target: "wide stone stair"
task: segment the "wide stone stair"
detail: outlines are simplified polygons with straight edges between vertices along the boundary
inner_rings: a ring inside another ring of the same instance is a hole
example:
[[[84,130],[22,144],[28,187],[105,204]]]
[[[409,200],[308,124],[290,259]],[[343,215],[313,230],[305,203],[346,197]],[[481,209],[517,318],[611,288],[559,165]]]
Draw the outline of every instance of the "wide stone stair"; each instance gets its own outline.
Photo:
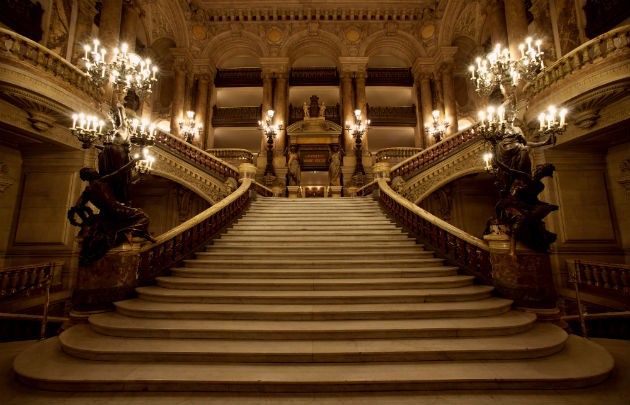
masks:
[[[570,335],[554,325],[536,322],[536,315],[511,309],[511,301],[493,295],[493,287],[478,284],[411,239],[389,219],[372,199],[316,199],[294,200],[258,198],[241,219],[220,238],[151,286],[137,288],[137,298],[115,303],[116,311],[92,315],[88,324],[79,325],[22,353],[15,361],[15,372],[21,380],[40,388],[59,390],[115,390],[295,392],[577,387],[597,383],[606,377],[614,365],[610,355],[594,343]]]

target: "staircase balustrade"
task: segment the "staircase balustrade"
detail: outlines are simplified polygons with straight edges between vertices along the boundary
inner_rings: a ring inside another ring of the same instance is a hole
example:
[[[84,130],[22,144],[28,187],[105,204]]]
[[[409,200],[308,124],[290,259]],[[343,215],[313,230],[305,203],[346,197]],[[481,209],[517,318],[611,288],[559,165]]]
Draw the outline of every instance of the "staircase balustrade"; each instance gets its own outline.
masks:
[[[398,194],[388,186],[386,179],[378,179],[378,184],[380,191],[380,200],[382,205],[393,218],[413,235],[420,239],[441,256],[445,257],[468,273],[475,276],[485,283],[492,284],[492,280],[490,256],[490,251],[487,243],[457,228],[424,210]]]
[[[236,164],[247,163],[254,164],[255,154],[246,149],[230,148],[224,148],[220,149],[206,149],[206,152],[220,159],[228,162],[232,164]]]
[[[419,153],[424,149],[420,148],[408,147],[393,147],[391,148],[386,148],[378,150],[375,155],[375,163],[381,162],[396,163],[400,162],[409,158]]]
[[[0,28],[0,55],[21,61],[30,63],[32,67],[50,74],[63,81],[71,89],[77,89],[86,94],[91,98],[98,99],[101,95],[101,90],[92,84],[85,73],[70,62],[42,45],[8,29]]]
[[[630,265],[579,260],[575,260],[571,263],[575,272],[577,282],[583,287],[585,287],[585,291],[589,290],[596,292],[604,293],[608,295],[623,296],[626,300],[630,300]]]

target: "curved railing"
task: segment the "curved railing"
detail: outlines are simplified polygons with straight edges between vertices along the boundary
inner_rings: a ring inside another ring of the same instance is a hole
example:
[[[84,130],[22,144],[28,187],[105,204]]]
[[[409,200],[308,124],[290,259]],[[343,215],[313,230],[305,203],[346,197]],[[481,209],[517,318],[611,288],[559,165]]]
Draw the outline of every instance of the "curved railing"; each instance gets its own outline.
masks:
[[[408,180],[427,168],[451,156],[464,147],[474,142],[482,139],[481,134],[476,131],[473,126],[445,139],[437,143],[392,167],[391,172],[391,179],[399,176],[406,180]]]
[[[357,196],[361,196],[361,197],[370,195],[375,190],[378,188],[378,184],[377,180],[374,180],[369,183],[363,186],[357,190]]]
[[[255,155],[250,151],[246,149],[230,148],[224,148],[222,149],[206,149],[206,152],[220,159],[234,164],[247,163],[254,164]]]
[[[237,168],[194,146],[168,133],[162,131],[158,131],[155,140],[155,145],[164,149],[187,162],[204,169],[207,173],[219,178],[223,181],[230,177],[238,179],[239,174]]]
[[[253,181],[253,187],[257,194],[259,194],[265,197],[272,197],[273,195],[273,191],[269,188],[257,182]]]
[[[630,47],[630,25],[626,25],[612,30],[601,35],[579,46],[559,59],[541,72],[534,80],[529,90],[531,95],[537,94],[552,84],[577,71],[620,50]]]
[[[422,151],[422,148],[406,147],[392,147],[378,150],[375,154],[375,163],[384,162],[397,163],[413,156]]]
[[[489,247],[485,241],[475,237],[422,209],[400,195],[390,188],[386,179],[377,179],[380,192],[380,201],[382,205],[394,219],[410,233],[424,242],[428,247],[458,266],[463,270],[488,284],[492,284],[491,264]]]
[[[92,98],[97,99],[101,96],[101,90],[90,82],[86,74],[74,65],[62,57],[36,42],[8,29],[0,28],[0,55],[4,54],[12,58],[22,61],[30,62],[32,66],[50,73],[60,80],[66,83],[70,89],[77,89],[83,92]]]
[[[242,213],[249,203],[250,199],[249,191],[252,184],[252,179],[244,179],[240,187],[224,199],[194,217],[157,237],[156,242],[142,248],[140,252],[140,261],[138,271],[138,284],[147,284],[157,276],[164,274],[170,267],[199,250],[214,236],[221,232],[226,226],[230,224]]]

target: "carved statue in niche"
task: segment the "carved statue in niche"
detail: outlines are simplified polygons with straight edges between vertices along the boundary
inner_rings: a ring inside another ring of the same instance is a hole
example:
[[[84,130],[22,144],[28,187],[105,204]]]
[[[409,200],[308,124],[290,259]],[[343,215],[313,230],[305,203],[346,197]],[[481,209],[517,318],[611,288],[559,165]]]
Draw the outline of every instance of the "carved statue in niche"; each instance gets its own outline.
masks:
[[[319,116],[320,118],[324,118],[325,117],[325,113],[326,107],[325,102],[322,100],[319,104]]]
[[[529,153],[532,148],[553,144],[555,140],[553,135],[549,135],[546,140],[538,142],[528,142],[519,126],[514,126],[512,131],[507,131],[501,139],[488,139],[492,146],[494,155],[494,170],[499,188],[500,198],[495,207],[496,216],[490,219],[485,234],[492,233],[499,227],[507,227],[512,237],[512,245],[511,252],[515,254],[515,244],[517,240],[534,250],[540,252],[546,252],[551,244],[556,240],[556,234],[546,230],[543,220],[549,213],[555,211],[560,207],[538,200],[538,194],[545,188],[541,180],[546,177],[551,177],[555,169],[553,165],[548,163],[538,166],[533,170]]]
[[[391,183],[391,188],[399,194],[402,194],[403,190],[406,185],[406,183],[404,179],[400,176],[395,176],[397,177],[394,177]]]
[[[310,115],[309,106],[306,101],[303,104],[304,119],[310,118]]]
[[[81,228],[80,235],[83,239],[80,254],[80,265],[84,266],[90,264],[104,256],[110,249],[126,241],[130,241],[132,237],[141,237],[152,242],[156,242],[148,232],[149,218],[143,210],[136,208],[130,207],[117,199],[109,181],[117,176],[128,173],[135,164],[135,160],[131,160],[119,169],[107,175],[101,175],[96,169],[84,167],[80,171],[80,178],[89,183],[75,204],[68,212],[68,218],[71,224]],[[99,210],[98,214],[94,214],[88,203],[92,204]],[[76,221],[78,216],[81,222]]]
[[[287,167],[288,167],[288,171],[287,175],[288,177],[287,186],[299,186],[301,179],[301,170],[298,149],[298,145],[291,145],[289,149]]]
[[[341,177],[342,155],[342,151],[338,145],[332,145],[329,160],[329,186],[341,186]]]

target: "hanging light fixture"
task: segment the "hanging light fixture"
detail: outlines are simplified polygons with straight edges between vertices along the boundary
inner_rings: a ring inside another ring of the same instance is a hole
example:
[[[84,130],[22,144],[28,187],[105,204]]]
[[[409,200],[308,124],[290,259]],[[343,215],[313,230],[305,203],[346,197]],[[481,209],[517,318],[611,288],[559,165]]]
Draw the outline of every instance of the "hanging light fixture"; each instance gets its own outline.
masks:
[[[267,112],[265,116],[264,121],[258,120],[258,129],[262,130],[267,139],[267,161],[264,176],[275,176],[275,171],[272,164],[273,158],[273,145],[275,136],[283,129],[283,122],[281,121],[275,125],[273,122],[273,118],[275,114],[275,111],[270,109]]]
[[[371,122],[369,119],[364,121],[362,117],[361,109],[354,109],[354,123],[346,122],[345,128],[352,136],[355,140],[355,148],[356,164],[353,177],[359,179],[360,176],[364,176],[365,172],[362,161],[362,139],[368,131]],[[362,184],[362,179],[357,182]]]
[[[187,111],[185,120],[183,119],[179,121],[179,128],[186,142],[192,144],[194,140],[198,135],[200,130],[201,130],[202,126],[195,121],[195,115],[194,111]]]
[[[428,135],[433,138],[436,142],[440,142],[445,134],[447,130],[450,125],[449,121],[445,119],[441,120],[440,117],[440,113],[437,109],[432,112],[432,117],[433,121],[431,126],[425,126],[425,130]]]

